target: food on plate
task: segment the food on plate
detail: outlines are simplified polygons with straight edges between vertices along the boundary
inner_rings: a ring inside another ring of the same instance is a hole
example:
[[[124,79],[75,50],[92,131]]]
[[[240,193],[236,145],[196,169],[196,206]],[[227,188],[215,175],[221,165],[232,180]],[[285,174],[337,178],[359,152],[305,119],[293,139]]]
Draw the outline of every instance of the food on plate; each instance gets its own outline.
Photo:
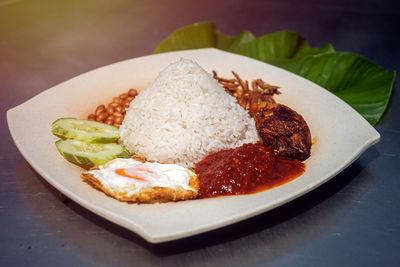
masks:
[[[125,108],[129,107],[130,103],[138,94],[137,89],[131,88],[125,93],[120,94],[118,97],[113,98],[112,102],[108,103],[107,107],[102,104],[98,106],[93,113],[88,115],[88,120],[93,121],[104,122],[104,123],[118,127],[120,126],[124,118],[126,112]]]
[[[56,141],[56,146],[61,155],[67,160],[72,163],[87,169],[97,165],[103,164],[115,158],[129,158],[130,154],[124,147],[116,143],[119,138],[119,130],[117,127],[98,122],[73,118],[61,118],[53,122],[51,130],[53,134],[63,139]]]
[[[73,118],[62,118],[53,122],[51,130],[53,134],[63,139],[73,139],[88,142],[108,143],[117,141],[119,138],[119,131],[117,127],[111,126],[106,124],[93,121],[84,120]]]
[[[295,111],[284,105],[275,102],[274,95],[280,93],[277,86],[271,85],[260,79],[253,80],[250,84],[233,71],[234,79],[220,78],[214,70],[212,76],[193,61],[182,59],[164,68],[148,88],[140,93],[133,89],[116,97],[107,106],[99,104],[93,114],[88,115],[88,120],[65,118],[54,121],[52,128],[54,134],[64,139],[56,142],[59,152],[69,161],[85,168],[93,167],[80,176],[91,185],[119,201],[146,203],[174,201],[230,195],[256,193],[288,182],[301,175],[305,170],[305,165],[300,161],[310,157],[311,145],[311,133],[303,117]]]
[[[225,89],[228,93],[236,97],[239,104],[250,113],[255,120],[258,133],[264,144],[273,148],[276,153],[282,156],[303,160],[307,159],[311,153],[311,147],[312,143],[310,130],[306,122],[302,116],[295,111],[284,105],[276,103],[272,95],[279,94],[278,87],[269,84],[260,79],[253,80],[250,88],[248,81],[242,80],[238,74],[232,72],[235,78],[227,79],[219,77],[215,71],[213,71],[213,76]]]
[[[170,65],[160,73],[153,83],[133,100],[120,127],[120,142],[133,154],[141,155],[152,161],[178,164],[188,168],[209,154],[225,149],[233,148],[248,143],[256,143],[259,139],[254,120],[241,106],[237,104],[236,99],[225,92],[215,79],[197,64],[190,60],[183,59]]]
[[[256,125],[259,134],[265,145],[272,147],[277,154],[281,156],[303,160],[307,159],[310,155],[312,142],[311,135],[308,125],[300,114],[286,106],[281,104],[268,104],[267,107],[261,109],[255,116]]]
[[[82,167],[86,169],[90,168],[96,165],[100,165],[105,163],[113,159],[118,158],[129,158],[130,154],[124,147],[116,143],[90,143],[82,141],[71,139],[64,140],[59,140],[56,142],[56,146],[61,155],[67,160],[72,163]]]
[[[207,156],[196,165],[195,171],[199,176],[200,185],[199,198],[206,198],[218,196],[256,193],[289,182],[303,173],[305,169],[305,165],[301,162],[297,160],[277,156],[269,146],[266,146],[260,143],[248,144],[232,149],[223,150]]]
[[[266,107],[270,103],[276,103],[272,95],[280,94],[279,87],[277,86],[271,85],[265,82],[261,79],[256,79],[251,82],[251,88],[247,80],[243,80],[236,72],[231,71],[235,78],[228,79],[219,77],[216,71],[213,71],[213,77],[224,87],[225,91],[236,98],[239,105],[241,105],[244,109],[248,111],[250,115],[254,117],[255,114],[262,108]]]
[[[181,166],[173,164],[164,164],[148,162],[143,162],[131,158],[129,159],[115,159],[105,164],[92,169],[86,172],[82,173],[81,177],[96,188],[121,201],[141,203],[147,203],[162,202],[186,200],[195,198],[198,192],[199,186],[197,175],[192,171]]]

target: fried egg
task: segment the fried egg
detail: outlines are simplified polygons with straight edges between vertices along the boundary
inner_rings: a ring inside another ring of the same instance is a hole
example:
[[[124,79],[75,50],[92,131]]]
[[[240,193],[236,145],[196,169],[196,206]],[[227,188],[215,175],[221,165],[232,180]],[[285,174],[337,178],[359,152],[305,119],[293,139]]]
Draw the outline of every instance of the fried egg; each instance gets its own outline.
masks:
[[[130,201],[143,203],[154,202],[176,201],[197,197],[198,185],[197,175],[191,170],[175,164],[164,164],[153,162],[142,162],[131,158],[127,159],[117,158],[102,165],[83,173],[82,177],[95,187],[103,191],[107,194],[121,201]]]

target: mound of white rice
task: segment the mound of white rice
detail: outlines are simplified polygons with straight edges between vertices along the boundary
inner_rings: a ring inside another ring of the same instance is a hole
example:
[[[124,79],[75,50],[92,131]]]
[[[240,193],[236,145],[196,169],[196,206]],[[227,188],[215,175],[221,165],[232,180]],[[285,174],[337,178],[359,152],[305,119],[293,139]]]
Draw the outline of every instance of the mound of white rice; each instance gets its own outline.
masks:
[[[174,163],[187,167],[191,167],[210,153],[230,148],[234,148],[246,143],[255,143],[258,139],[254,121],[242,107],[237,104],[235,98],[226,93],[216,80],[196,63],[186,59],[182,59],[170,65],[160,73],[151,86],[139,94],[131,103],[120,129],[120,142],[133,154],[144,156],[149,160],[165,163]]]

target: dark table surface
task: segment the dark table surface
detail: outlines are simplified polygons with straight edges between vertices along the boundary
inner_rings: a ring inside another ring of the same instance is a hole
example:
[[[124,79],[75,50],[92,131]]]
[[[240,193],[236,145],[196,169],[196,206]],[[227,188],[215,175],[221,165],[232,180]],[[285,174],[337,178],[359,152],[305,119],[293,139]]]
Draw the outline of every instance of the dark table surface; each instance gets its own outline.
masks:
[[[382,136],[381,142],[369,149],[347,169],[313,192],[274,210],[237,224],[187,239],[156,245],[147,243],[135,234],[103,219],[64,197],[35,172],[19,153],[10,136],[6,121],[6,111],[48,88],[84,72],[119,61],[152,53],[158,43],[176,28],[199,21],[213,21],[224,34],[236,34],[245,28],[257,35],[288,29],[298,32],[308,39],[313,46],[319,46],[331,41],[336,50],[355,52],[391,70],[399,69],[400,57],[400,6],[397,1],[354,1],[350,0],[322,1],[268,0],[206,1],[86,0],[55,1],[51,0],[0,0],[0,97],[1,101],[0,148],[0,266],[43,266],[57,265],[72,266],[135,265],[174,266],[178,265],[225,266],[261,265],[270,266],[400,266],[400,154],[399,83],[395,83],[389,107],[376,128]]]

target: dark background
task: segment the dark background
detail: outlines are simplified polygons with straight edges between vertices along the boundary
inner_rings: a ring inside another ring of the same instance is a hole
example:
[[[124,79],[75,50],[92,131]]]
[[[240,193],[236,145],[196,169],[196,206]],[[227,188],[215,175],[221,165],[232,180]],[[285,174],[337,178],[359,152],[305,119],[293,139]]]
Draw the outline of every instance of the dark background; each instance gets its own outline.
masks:
[[[223,33],[235,35],[245,28],[257,36],[281,30],[293,30],[307,38],[312,46],[320,46],[329,41],[338,51],[355,52],[390,70],[398,70],[400,61],[400,4],[396,1],[287,1],[279,0],[257,1],[246,0],[228,1],[193,1],[175,0],[171,1],[85,0],[0,0],[0,97],[1,101],[0,166],[0,266],[42,265],[77,266],[133,265],[172,266],[180,265],[207,266],[391,266],[400,266],[400,176],[399,172],[400,136],[398,79],[394,86],[390,105],[382,120],[376,127],[382,136],[381,142],[369,149],[354,163],[332,180],[305,196],[281,207],[248,220],[219,230],[182,240],[156,245],[147,243],[135,234],[105,220],[63,197],[32,169],[19,153],[10,136],[6,121],[6,111],[50,87],[89,70],[123,60],[152,53],[159,42],[177,28],[199,21],[212,21]]]

